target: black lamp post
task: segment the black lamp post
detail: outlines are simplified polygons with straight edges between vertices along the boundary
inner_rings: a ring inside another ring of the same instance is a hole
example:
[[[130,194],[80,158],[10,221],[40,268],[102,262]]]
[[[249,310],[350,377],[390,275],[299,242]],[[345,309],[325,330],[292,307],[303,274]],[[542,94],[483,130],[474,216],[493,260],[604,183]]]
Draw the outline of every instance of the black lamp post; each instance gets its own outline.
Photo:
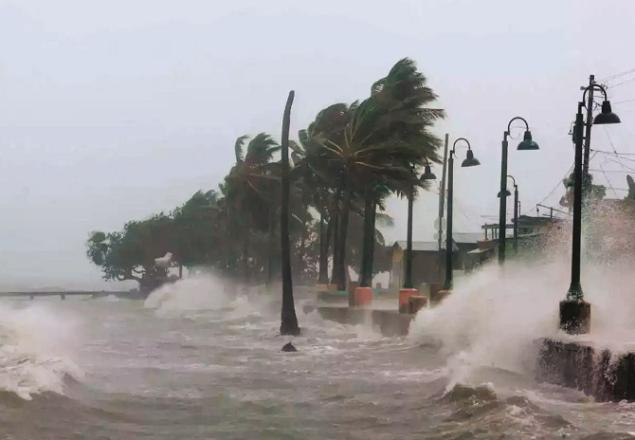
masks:
[[[507,129],[504,133],[502,144],[501,171],[501,181],[499,194],[503,194],[507,193],[507,176],[508,154],[508,143],[507,138],[510,134],[511,124],[517,120],[524,122],[526,129],[522,140],[517,147],[518,150],[535,150],[539,149],[538,143],[534,142],[527,122],[524,118],[517,116],[509,121]],[[505,262],[506,239],[506,197],[499,197],[499,225],[498,260],[501,265]]]
[[[412,262],[413,258],[412,253],[412,240],[413,218],[414,184],[410,189],[408,196],[408,206],[407,229],[407,247],[405,255],[405,273],[403,287],[405,289],[413,289],[412,272]],[[431,168],[429,163],[427,163],[424,169],[424,173],[420,176],[419,181],[423,183],[423,182],[436,179],[436,176],[432,173]]]
[[[588,333],[590,329],[590,319],[591,313],[590,304],[584,301],[583,292],[580,281],[582,195],[583,188],[582,175],[582,162],[584,137],[583,133],[584,123],[582,110],[585,105],[586,94],[592,89],[600,90],[604,96],[601,113],[594,118],[593,124],[609,124],[621,122],[619,117],[613,113],[604,88],[597,84],[592,84],[584,89],[582,102],[578,102],[578,110],[576,116],[573,133],[573,138],[575,146],[574,175],[574,195],[573,220],[571,283],[565,299],[560,302],[560,328],[571,334],[579,334]]]
[[[520,205],[519,199],[518,186],[515,179],[512,175],[507,175],[507,178],[511,178],[513,182],[514,190],[514,219],[513,238],[514,252],[517,253],[518,251],[518,221]],[[507,197],[512,194],[506,189],[505,196]],[[498,197],[502,196],[499,192]]]
[[[448,162],[448,183],[447,198],[448,202],[447,207],[446,244],[446,260],[445,269],[446,273],[443,287],[446,291],[452,289],[453,280],[452,279],[452,253],[453,240],[452,236],[453,210],[453,174],[454,158],[457,142],[464,141],[467,145],[468,150],[466,156],[461,165],[463,167],[470,167],[480,165],[480,162],[475,158],[468,139],[463,138],[459,138],[454,141],[452,149],[450,152]]]

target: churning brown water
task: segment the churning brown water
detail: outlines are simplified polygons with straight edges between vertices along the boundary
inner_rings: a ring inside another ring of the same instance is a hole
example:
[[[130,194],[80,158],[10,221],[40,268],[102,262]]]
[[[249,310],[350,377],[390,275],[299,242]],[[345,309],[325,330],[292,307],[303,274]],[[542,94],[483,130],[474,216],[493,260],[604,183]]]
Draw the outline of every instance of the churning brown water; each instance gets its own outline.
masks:
[[[296,353],[280,353],[281,346],[289,340],[278,335],[278,303],[264,293],[253,292],[249,297],[229,298],[221,293],[212,280],[190,280],[155,293],[145,303],[118,299],[17,300],[0,304],[0,439],[40,440],[51,439],[393,439],[587,438],[603,439],[635,437],[635,406],[625,403],[597,403],[575,391],[535,382],[529,370],[522,370],[527,360],[515,352],[509,356],[519,359],[517,365],[505,358],[498,362],[500,352],[515,333],[498,332],[499,343],[478,347],[480,338],[496,338],[496,331],[477,319],[461,323],[451,321],[465,318],[459,304],[471,304],[469,291],[464,302],[456,301],[418,317],[408,338],[384,338],[367,328],[341,325],[323,321],[316,313],[298,314],[305,333],[293,341],[300,351]],[[521,320],[517,323],[529,331],[532,324]],[[529,358],[529,345],[519,347]]]

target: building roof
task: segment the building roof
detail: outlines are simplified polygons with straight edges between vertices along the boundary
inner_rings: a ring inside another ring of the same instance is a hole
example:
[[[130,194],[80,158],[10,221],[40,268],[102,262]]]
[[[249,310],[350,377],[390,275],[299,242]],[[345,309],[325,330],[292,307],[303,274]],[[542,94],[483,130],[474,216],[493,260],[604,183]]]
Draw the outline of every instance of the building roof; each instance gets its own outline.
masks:
[[[534,216],[521,215],[519,218],[519,225],[522,224],[523,226],[530,225],[540,225],[563,222],[567,220],[561,218],[555,217],[544,216],[538,217],[539,216]]]
[[[483,232],[453,232],[453,238],[454,242],[460,244],[476,244],[480,241],[484,240]]]
[[[439,249],[438,242],[434,241],[412,241],[412,247],[413,251],[418,252],[438,252]],[[394,243],[393,247],[397,246],[402,249],[406,249],[407,245],[407,241],[401,240]],[[455,243],[453,249],[454,251],[459,250]]]

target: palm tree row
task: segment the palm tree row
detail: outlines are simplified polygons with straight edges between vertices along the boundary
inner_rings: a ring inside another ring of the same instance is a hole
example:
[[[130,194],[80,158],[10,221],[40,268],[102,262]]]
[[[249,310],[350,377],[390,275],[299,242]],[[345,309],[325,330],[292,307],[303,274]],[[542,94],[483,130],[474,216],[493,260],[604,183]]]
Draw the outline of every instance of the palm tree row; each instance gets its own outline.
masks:
[[[402,59],[390,70],[389,74],[372,85],[370,96],[361,102],[334,104],[320,111],[308,128],[299,132],[300,146],[296,145],[296,153],[299,159],[295,167],[302,186],[312,189],[312,205],[320,215],[321,252],[320,259],[320,281],[325,281],[329,235],[331,231],[333,247],[333,267],[331,281],[343,290],[346,286],[348,256],[348,233],[351,211],[360,212],[364,220],[362,265],[359,269],[361,286],[369,286],[372,276],[376,211],[389,194],[407,195],[420,184],[417,178],[419,168],[426,163],[438,161],[437,151],[441,141],[429,131],[435,121],[444,116],[443,110],[425,107],[436,99],[436,95],[426,84],[426,80],[410,59]]]
[[[292,271],[296,279],[329,283],[328,267],[332,267],[329,281],[342,290],[346,288],[349,267],[353,266],[360,275],[361,286],[370,286],[374,270],[386,268],[386,258],[376,265],[376,244],[383,244],[383,238],[375,227],[389,195],[410,196],[421,184],[417,178],[419,170],[426,163],[438,161],[439,139],[430,132],[432,125],[445,115],[442,110],[428,107],[437,98],[412,60],[405,58],[396,63],[385,77],[372,84],[368,98],[351,103],[337,103],[320,110],[311,124],[298,132],[298,141],[289,140],[289,233]],[[284,168],[278,158],[280,147],[266,132],[251,138],[240,136],[234,146],[236,161],[213,198],[213,209],[203,203],[187,203],[189,213],[198,205],[205,215],[188,214],[193,218],[204,219],[214,225],[214,229],[202,240],[202,228],[196,228],[196,239],[186,237],[190,228],[182,228],[174,236],[177,241],[167,244],[171,249],[155,249],[157,254],[167,250],[174,253],[177,260],[192,265],[211,265],[246,282],[271,281],[281,265],[279,247],[281,183]],[[117,260],[107,255],[106,240],[89,241],[89,256],[97,263]],[[104,275],[129,273],[131,268],[113,270],[104,268]],[[205,249],[190,244],[201,239]],[[195,254],[187,255],[190,249],[197,249]],[[144,264],[151,256],[146,251]]]

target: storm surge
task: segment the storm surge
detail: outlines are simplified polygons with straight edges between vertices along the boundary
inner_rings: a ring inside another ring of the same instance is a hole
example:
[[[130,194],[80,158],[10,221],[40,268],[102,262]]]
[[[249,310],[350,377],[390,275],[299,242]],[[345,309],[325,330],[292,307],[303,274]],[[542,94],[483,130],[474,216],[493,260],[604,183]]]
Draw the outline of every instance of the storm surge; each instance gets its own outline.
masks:
[[[557,336],[563,338],[584,340],[611,349],[616,353],[632,350],[634,346],[635,321],[631,318],[635,312],[635,295],[632,290],[635,280],[635,262],[628,258],[609,262],[596,259],[588,261],[583,270],[582,282],[586,300],[592,304],[591,334],[575,336],[566,335],[559,330],[559,302],[564,299],[569,287],[570,265],[567,254],[557,253],[546,260],[534,261],[508,261],[503,269],[495,263],[486,266],[469,277],[458,281],[452,294],[437,307],[420,310],[411,326],[409,339],[414,342],[437,346],[440,353],[446,358],[450,379],[449,388],[458,383],[471,383],[477,386],[484,368],[494,368],[533,377],[541,338]]]
[[[66,381],[70,378],[81,381],[83,373],[73,360],[73,353],[77,347],[79,322],[76,317],[69,314],[55,313],[44,304],[30,304],[26,307],[17,302],[12,304],[0,303],[0,392],[13,393],[22,399],[31,400],[34,395],[47,392],[63,394]]]

